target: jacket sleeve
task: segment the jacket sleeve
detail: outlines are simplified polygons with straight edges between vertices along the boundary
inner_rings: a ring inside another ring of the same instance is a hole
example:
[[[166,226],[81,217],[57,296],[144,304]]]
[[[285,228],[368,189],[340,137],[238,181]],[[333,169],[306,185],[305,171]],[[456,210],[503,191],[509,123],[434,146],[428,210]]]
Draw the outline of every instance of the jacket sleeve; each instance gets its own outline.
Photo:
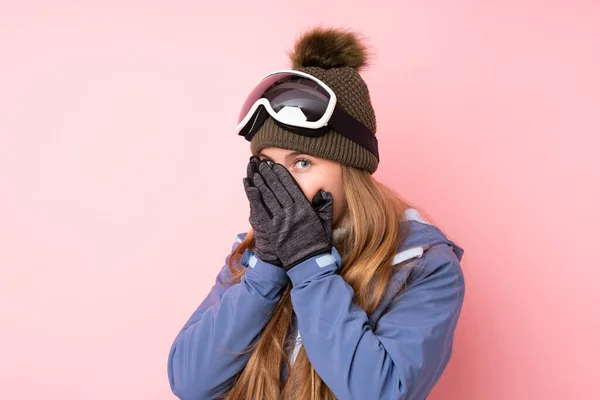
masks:
[[[337,272],[340,257],[331,255],[312,258],[292,268],[288,273],[294,286],[291,293],[294,310],[298,319],[298,326],[307,355],[313,367],[338,399],[383,399],[424,400],[440,377],[450,358],[454,332],[464,299],[464,277],[458,260],[446,243],[432,246],[419,261],[414,277],[408,285],[380,318],[374,330],[370,326],[367,314],[353,302],[353,290]]]
[[[232,252],[227,257],[214,285],[207,296],[185,324],[174,340],[168,356],[168,377],[172,392],[182,400],[204,400],[212,398],[228,390],[236,374],[243,369],[247,362],[250,354],[241,354],[253,343],[270,318],[270,314],[280,299],[282,291],[289,280],[284,270],[260,260],[249,249],[244,253],[242,264],[248,268],[240,283],[231,285],[227,283],[231,276],[228,266],[228,260],[239,243],[233,243]]]

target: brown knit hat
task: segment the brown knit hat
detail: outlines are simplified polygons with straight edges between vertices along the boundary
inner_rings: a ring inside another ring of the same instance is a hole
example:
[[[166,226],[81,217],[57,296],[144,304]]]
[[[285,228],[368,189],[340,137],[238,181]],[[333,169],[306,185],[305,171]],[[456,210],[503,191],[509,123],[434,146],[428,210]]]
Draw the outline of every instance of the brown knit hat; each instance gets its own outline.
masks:
[[[340,29],[315,28],[307,32],[298,39],[290,56],[293,69],[307,73],[321,80],[331,88],[337,97],[337,105],[376,134],[376,121],[367,86],[358,71],[367,64],[366,47],[355,33]],[[269,117],[251,140],[251,153],[257,155],[263,148],[275,147],[298,151],[337,162],[374,173],[378,165],[378,159],[374,154],[345,136],[330,128],[325,135],[318,137],[309,137],[294,133],[279,126]]]

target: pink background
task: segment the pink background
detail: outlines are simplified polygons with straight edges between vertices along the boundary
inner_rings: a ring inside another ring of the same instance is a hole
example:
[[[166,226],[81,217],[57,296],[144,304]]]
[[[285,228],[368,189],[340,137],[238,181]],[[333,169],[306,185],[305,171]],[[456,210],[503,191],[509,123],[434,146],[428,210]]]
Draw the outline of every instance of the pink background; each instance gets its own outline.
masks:
[[[600,149],[600,3],[596,1],[458,1],[388,2],[308,1],[280,4],[257,0],[246,2],[54,2],[2,1],[0,13],[0,399],[171,399],[166,372],[167,352],[177,332],[208,291],[237,233],[248,230],[248,207],[241,183],[250,147],[232,131],[245,92],[265,73],[288,65],[285,53],[302,30],[319,23],[357,28],[369,36],[377,54],[365,75],[377,112],[382,164],[375,176],[424,208],[440,227],[464,247],[467,294],[455,341],[454,357],[430,399],[588,399],[597,396],[600,320],[599,249]]]

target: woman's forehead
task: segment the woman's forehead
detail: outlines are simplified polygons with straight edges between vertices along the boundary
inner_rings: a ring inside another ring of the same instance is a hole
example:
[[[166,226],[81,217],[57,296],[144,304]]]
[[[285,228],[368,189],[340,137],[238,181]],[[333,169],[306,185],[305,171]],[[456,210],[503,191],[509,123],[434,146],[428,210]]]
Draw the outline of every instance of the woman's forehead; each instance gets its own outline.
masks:
[[[293,150],[274,147],[268,147],[270,148],[265,148],[261,150],[258,154],[259,157],[265,157],[273,159],[274,158],[285,158],[296,157],[300,155],[304,155],[309,156],[308,154]]]

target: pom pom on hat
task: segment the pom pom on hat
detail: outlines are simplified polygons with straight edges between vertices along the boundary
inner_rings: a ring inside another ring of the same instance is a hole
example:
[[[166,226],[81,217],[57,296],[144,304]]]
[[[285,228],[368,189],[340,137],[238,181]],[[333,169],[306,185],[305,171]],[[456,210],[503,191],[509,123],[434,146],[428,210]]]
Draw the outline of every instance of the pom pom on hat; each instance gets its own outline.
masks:
[[[328,28],[318,27],[307,31],[296,40],[294,48],[289,54],[293,69],[297,69],[309,67],[319,67],[325,69],[344,67],[350,67],[359,70],[368,65],[368,53],[365,39],[361,38],[356,32],[350,30],[338,28]]]

